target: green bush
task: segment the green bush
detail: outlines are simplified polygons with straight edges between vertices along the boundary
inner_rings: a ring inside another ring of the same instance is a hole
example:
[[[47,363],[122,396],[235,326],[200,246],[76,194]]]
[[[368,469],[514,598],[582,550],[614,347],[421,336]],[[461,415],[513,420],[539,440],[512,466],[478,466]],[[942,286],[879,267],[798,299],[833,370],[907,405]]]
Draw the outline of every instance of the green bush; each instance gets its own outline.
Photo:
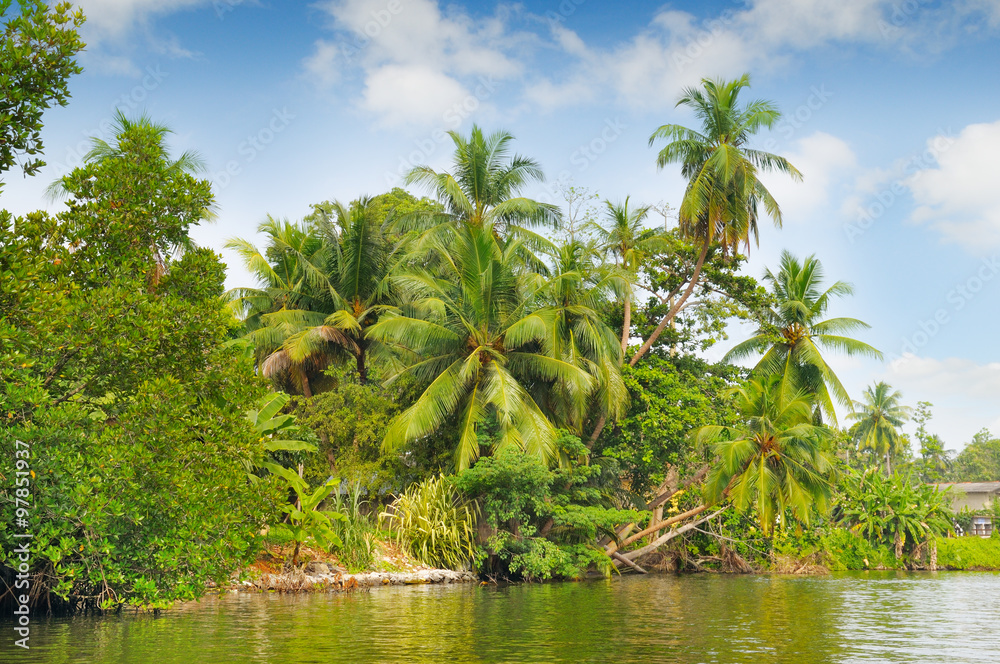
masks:
[[[378,532],[378,527],[362,496],[361,486],[353,483],[346,493],[336,492],[328,500],[334,510],[344,517],[334,522],[334,528],[343,544],[338,554],[340,562],[352,573],[373,569],[377,547],[376,539]]]
[[[475,505],[465,499],[443,474],[413,485],[397,498],[381,516],[385,518],[394,535],[396,542],[410,555],[426,565],[454,569],[465,568],[475,556],[476,523],[477,513]]]
[[[953,538],[940,538],[936,539],[938,548],[937,567],[958,570],[979,569],[1000,570],[1000,539],[994,538],[983,538],[972,536]]]
[[[882,544],[873,545],[864,537],[854,531],[843,528],[831,528],[819,537],[817,549],[823,553],[827,567],[832,571],[879,569],[898,569],[904,566],[903,561],[895,557],[894,553],[888,545]]]

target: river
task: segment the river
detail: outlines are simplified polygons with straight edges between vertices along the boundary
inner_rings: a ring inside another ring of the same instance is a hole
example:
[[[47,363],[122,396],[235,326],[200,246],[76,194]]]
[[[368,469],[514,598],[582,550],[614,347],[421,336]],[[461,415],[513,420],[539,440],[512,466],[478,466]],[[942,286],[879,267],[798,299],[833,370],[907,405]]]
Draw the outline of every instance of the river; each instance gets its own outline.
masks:
[[[1000,659],[1000,574],[968,572],[912,573],[872,572],[813,577],[704,575],[631,577],[575,583],[532,584],[498,587],[462,585],[394,587],[350,594],[266,595],[244,593],[210,597],[155,616],[145,615],[32,619],[29,651],[13,648],[11,623],[0,623],[5,636],[0,644],[0,662],[67,663],[206,664],[264,662],[284,663],[507,662],[659,662],[668,663],[848,662],[995,663]]]

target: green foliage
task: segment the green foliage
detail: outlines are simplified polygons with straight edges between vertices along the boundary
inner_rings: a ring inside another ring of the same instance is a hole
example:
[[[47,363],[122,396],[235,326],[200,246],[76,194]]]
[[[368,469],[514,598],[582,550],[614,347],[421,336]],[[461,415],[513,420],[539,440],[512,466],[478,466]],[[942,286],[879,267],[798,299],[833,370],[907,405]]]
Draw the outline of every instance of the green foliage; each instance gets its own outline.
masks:
[[[289,530],[295,545],[291,562],[293,567],[297,565],[299,551],[302,544],[311,539],[320,547],[328,551],[334,547],[342,547],[343,543],[331,524],[334,519],[344,521],[348,517],[338,512],[324,512],[319,510],[319,506],[337,487],[339,480],[331,479],[324,484],[311,490],[309,485],[293,471],[273,463],[267,462],[263,466],[286,483],[287,487],[295,493],[296,501],[281,505],[279,509],[289,515]]]
[[[977,433],[955,458],[949,474],[950,481],[963,482],[997,481],[1000,477],[1000,440],[991,434],[986,428]]]
[[[38,156],[43,148],[41,137],[42,113],[52,105],[65,106],[69,98],[68,78],[83,71],[73,58],[84,46],[77,31],[84,22],[82,10],[73,11],[70,2],[59,3],[50,7],[42,0],[20,0],[17,5],[19,14],[10,15],[12,0],[0,0],[0,18],[4,19],[0,38],[0,155],[0,173],[6,172],[16,164],[20,158],[27,157],[20,167],[26,176],[33,175],[45,164]]]
[[[731,387],[735,372],[728,367],[711,366],[693,358],[666,359],[652,354],[634,367],[623,367],[623,376],[630,395],[630,410],[617,426],[605,429],[594,448],[595,454],[613,458],[619,462],[628,489],[635,494],[644,495],[660,484],[668,467],[677,467],[683,471],[704,464],[704,454],[692,445],[688,435],[692,430],[705,425],[735,423],[736,413],[725,393]]]
[[[476,506],[465,499],[444,475],[439,475],[413,485],[398,497],[381,516],[393,532],[396,542],[411,556],[427,565],[453,569],[465,568],[475,556],[476,520],[477,515]]]
[[[342,544],[338,553],[339,561],[352,573],[373,569],[378,544],[377,543],[378,527],[369,505],[362,499],[363,491],[359,484],[350,484],[346,493],[339,491],[334,492],[330,500],[333,511],[344,516],[333,521],[332,526]]]
[[[436,435],[408,445],[396,452],[388,453],[381,446],[388,424],[418,396],[417,387],[411,380],[402,379],[387,385],[374,381],[361,386],[352,370],[331,367],[326,372],[331,378],[332,389],[297,403],[295,413],[320,436],[319,454],[306,461],[306,478],[314,481],[333,474],[352,484],[359,484],[369,497],[401,492],[409,485],[452,463],[454,431],[447,427]]]
[[[481,569],[484,573],[536,580],[555,578],[578,578],[589,566],[608,574],[612,568],[608,556],[593,544],[598,537],[610,533],[615,525],[642,518],[638,511],[614,509],[608,487],[617,477],[617,467],[586,463],[586,449],[575,436],[562,432],[558,441],[567,464],[551,471],[536,458],[511,449],[481,459],[471,468],[459,474],[453,481],[464,493],[479,500],[490,535],[485,541]]]
[[[937,538],[937,563],[939,568],[958,570],[1000,570],[1000,539],[967,536],[955,538]]]
[[[897,473],[889,478],[874,468],[861,473],[850,471],[841,486],[843,493],[838,502],[840,521],[873,544],[894,545],[897,558],[932,537],[950,532],[952,519],[946,494],[929,485],[912,483]]]
[[[817,549],[825,554],[825,564],[832,571],[862,570],[871,569],[892,569],[901,568],[903,564],[894,554],[890,546],[883,543],[873,543],[857,532],[843,528],[831,528],[820,536]]]
[[[901,393],[884,382],[879,382],[866,389],[862,402],[854,402],[855,411],[848,414],[848,419],[857,420],[851,431],[860,451],[868,452],[880,465],[884,461],[885,472],[890,473],[892,458],[900,458],[903,454],[903,444],[906,439],[901,436],[898,429],[910,415],[910,408],[900,405]]]
[[[33,444],[35,477],[34,544],[44,554],[33,559],[36,586],[79,606],[106,607],[130,603],[153,606],[199,596],[208,580],[221,580],[254,557],[262,542],[258,533],[273,513],[278,491],[271,482],[249,482],[246,471],[263,462],[265,452],[245,413],[264,393],[251,365],[236,348],[221,348],[232,320],[219,301],[225,271],[217,255],[206,249],[189,249],[179,258],[170,258],[175,248],[189,247],[187,228],[206,216],[212,197],[208,183],[191,178],[192,155],[171,160],[162,143],[166,130],[143,119],[133,122],[120,118],[120,132],[111,143],[96,142],[84,165],[59,182],[70,197],[66,209],[54,218],[40,212],[16,220],[0,215],[0,390],[3,449],[11,449],[16,438]],[[13,502],[6,482],[0,490],[4,522],[0,543],[6,553],[12,549]],[[9,574],[13,566],[4,558],[3,573]]]
[[[808,525],[814,512],[824,513],[832,492],[830,482],[833,472],[832,459],[822,445],[829,436],[827,428],[812,425],[812,397],[805,392],[785,393],[781,376],[770,376],[750,380],[731,391],[743,421],[733,426],[705,426],[692,433],[698,444],[711,444],[718,458],[706,480],[704,491],[706,502],[713,503],[730,498],[737,509],[744,510],[752,507],[765,534],[770,533],[778,517],[788,511],[800,521]]]

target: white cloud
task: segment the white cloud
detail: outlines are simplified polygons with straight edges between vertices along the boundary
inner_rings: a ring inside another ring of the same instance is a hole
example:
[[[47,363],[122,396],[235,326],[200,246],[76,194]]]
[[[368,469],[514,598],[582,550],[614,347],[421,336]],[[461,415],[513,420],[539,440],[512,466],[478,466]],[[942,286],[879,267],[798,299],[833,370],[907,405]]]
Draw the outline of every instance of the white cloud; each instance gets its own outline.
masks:
[[[978,364],[969,360],[957,358],[938,359],[906,354],[888,364],[881,378],[902,392],[906,403],[913,406],[918,401],[929,401],[934,404],[934,419],[928,429],[942,436],[951,449],[960,449],[981,428],[990,427],[994,433],[1000,433],[1000,419],[982,420],[982,413],[996,413],[1000,397],[1000,362]]]
[[[361,108],[374,114],[381,125],[442,123],[443,115],[457,103],[472,97],[477,107],[490,95],[499,81],[520,75],[524,63],[512,55],[530,36],[509,31],[504,11],[489,19],[477,21],[455,7],[444,14],[435,0],[335,0],[321,6],[332,17],[334,29],[341,33],[336,41],[318,41],[316,50],[303,64],[320,84],[328,85],[338,80],[336,73],[344,66],[360,65],[364,75],[364,92],[361,99]]]
[[[137,37],[153,52],[171,57],[184,58],[193,57],[193,53],[182,46],[176,36],[157,34],[152,27],[153,19],[183,10],[212,5],[216,7],[216,12],[228,11],[244,0],[228,0],[222,3],[215,0],[80,0],[77,4],[83,11],[87,19],[81,29],[81,36],[88,46],[79,58],[86,68],[112,75],[137,76],[141,71],[126,53],[135,43]]]
[[[917,205],[911,220],[934,227],[949,241],[958,243],[974,251],[981,252],[1000,247],[1000,200],[996,195],[996,181],[995,156],[1000,150],[1000,120],[992,123],[968,125],[957,137],[937,136],[927,142],[928,159],[936,159],[937,165],[919,169],[905,181]]]
[[[447,109],[461,106],[469,94],[459,82],[443,73],[430,67],[417,65],[409,66],[392,64],[377,68],[368,75],[362,103],[366,109],[376,113],[385,125],[400,125],[409,123],[426,124],[443,124],[446,120]],[[470,106],[479,106],[477,98],[471,97]]]
[[[823,132],[816,132],[797,141],[792,148],[781,152],[803,175],[803,180],[798,183],[783,173],[764,174],[761,179],[780,203],[785,223],[807,222],[814,213],[829,206],[832,192],[856,165],[855,154],[846,142],[839,138]]]

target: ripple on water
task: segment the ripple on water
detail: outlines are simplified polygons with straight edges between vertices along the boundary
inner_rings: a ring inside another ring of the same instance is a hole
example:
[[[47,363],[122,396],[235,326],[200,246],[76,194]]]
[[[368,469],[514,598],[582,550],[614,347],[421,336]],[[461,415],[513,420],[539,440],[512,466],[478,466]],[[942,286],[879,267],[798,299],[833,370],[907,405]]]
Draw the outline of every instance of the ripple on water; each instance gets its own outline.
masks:
[[[99,663],[359,662],[486,662],[621,662],[736,663],[997,662],[1000,640],[994,617],[1000,613],[1000,575],[992,573],[871,573],[842,573],[826,577],[736,576],[711,575],[631,577],[606,581],[490,587],[464,586],[428,586],[382,589],[348,595],[289,596],[244,594],[207,598],[157,616],[84,617],[33,621],[31,651],[14,650],[9,638],[0,643],[0,662]]]

